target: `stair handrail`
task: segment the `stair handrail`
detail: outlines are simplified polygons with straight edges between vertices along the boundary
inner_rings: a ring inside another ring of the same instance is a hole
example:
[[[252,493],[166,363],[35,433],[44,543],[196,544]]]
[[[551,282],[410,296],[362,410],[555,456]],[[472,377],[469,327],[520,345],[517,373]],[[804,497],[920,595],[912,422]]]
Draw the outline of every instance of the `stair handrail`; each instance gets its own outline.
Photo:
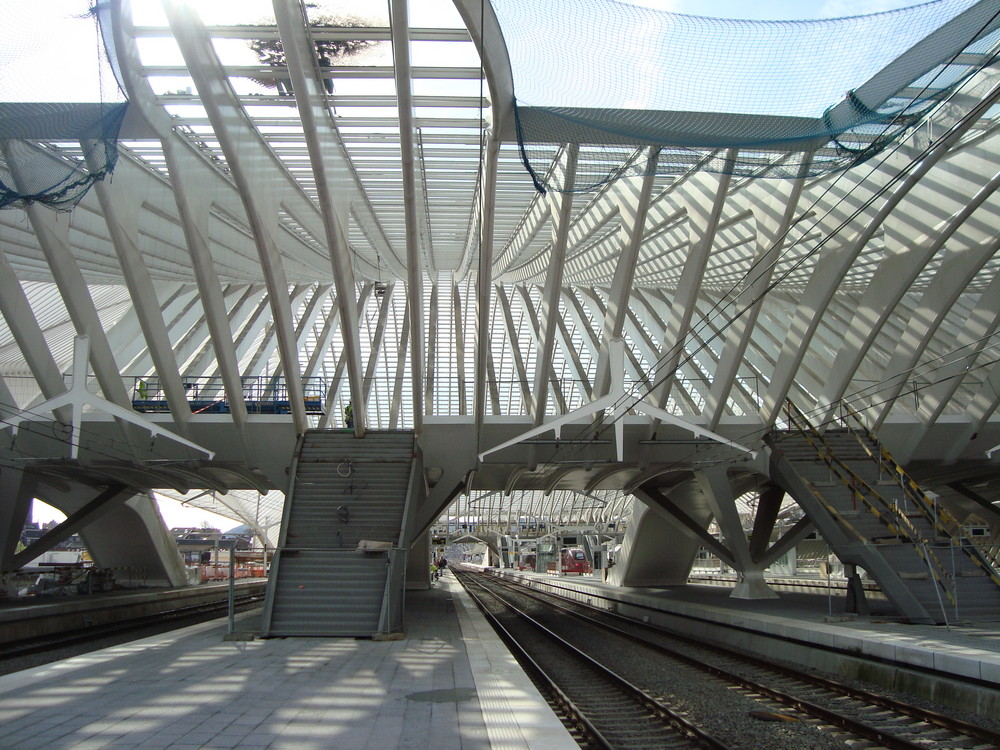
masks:
[[[872,514],[894,535],[906,537],[910,542],[916,543],[920,541],[920,533],[898,508],[885,500],[877,490],[870,485],[834,454],[833,449],[808,419],[791,401],[787,400],[789,422],[806,440],[820,458],[845,486],[852,490],[856,500],[860,499]],[[869,500],[869,496],[879,501],[884,511]],[[867,493],[858,491],[859,487],[865,489]]]
[[[831,447],[805,416],[788,398],[785,405],[790,423],[802,436],[843,485],[850,489],[855,499],[860,499],[865,507],[894,535],[904,539],[913,546],[915,552],[927,565],[935,582],[945,594],[951,603],[955,604],[954,596],[947,583],[947,570],[934,552],[926,547],[919,532],[897,506],[888,502],[879,492],[835,455]],[[878,501],[887,513],[882,512],[868,497]],[[866,544],[870,543],[869,539],[860,535]]]
[[[934,529],[950,539],[955,537],[954,529],[961,526],[958,522],[945,508],[940,508],[935,512],[934,504],[932,500],[894,459],[875,434],[864,424],[859,413],[848,404],[843,404],[844,411],[861,431],[863,437],[845,420],[845,425],[868,455],[878,464],[880,469],[900,478],[900,485],[907,497],[914,501],[915,505],[928,522]],[[877,453],[873,452],[872,446],[878,448]]]
[[[410,477],[407,486],[400,526],[398,546],[390,550],[387,561],[387,573],[379,622],[379,633],[395,632],[403,627],[403,602],[401,601],[398,617],[393,617],[393,594],[397,583],[405,584],[408,553],[410,516],[416,494],[416,483],[419,477],[422,481],[422,462],[417,451],[414,451],[411,461]]]
[[[297,436],[296,444],[289,468],[289,482],[282,510],[282,516],[279,534],[272,556],[265,596],[265,602],[261,628],[261,632],[266,635],[270,630],[276,591],[281,555],[285,549],[284,544],[287,540],[287,527],[290,516],[297,476],[297,470],[307,431]]]
[[[276,547],[282,548],[287,540],[287,527],[291,512],[297,481],[297,471],[306,436],[309,430],[299,435],[289,468],[289,479],[288,488],[282,508],[282,516],[278,539]]]
[[[869,442],[861,439],[849,425],[848,428],[873,460],[877,461],[880,467],[899,477],[901,487],[906,495],[911,499],[932,528],[943,535],[989,577],[1000,587],[1000,575],[997,571],[1000,559],[996,554],[991,556],[969,540],[961,530],[961,525],[955,517],[944,508],[939,507],[935,508],[934,502],[919,485],[892,456],[875,434],[864,424],[859,413],[849,405],[844,403],[844,412],[855,422]],[[878,449],[878,456],[874,455],[870,445],[875,445]]]
[[[807,482],[808,487],[816,498],[826,509],[834,519],[861,543],[867,544],[871,541],[853,526],[823,495],[816,487]],[[806,431],[795,422],[793,417],[789,413],[789,422],[796,430],[802,434],[813,449],[819,452]],[[778,446],[772,444],[783,456],[785,452]],[[812,430],[811,426],[806,419],[805,424]],[[878,513],[876,509],[871,508],[871,512]],[[867,502],[866,498],[861,497],[863,503]]]
[[[844,478],[836,468],[831,467],[842,483],[849,487],[884,524],[888,529],[898,536],[902,537],[913,546],[915,552],[927,565],[930,572],[938,586],[945,594],[951,604],[957,604],[954,595],[947,583],[947,568],[934,551],[927,547],[927,540],[921,538],[919,532],[905,516],[893,505],[885,500],[879,492],[863,479],[859,477],[838,459],[833,458],[850,476]],[[883,506],[892,509],[900,522],[898,526],[885,518],[858,488],[878,499]]]

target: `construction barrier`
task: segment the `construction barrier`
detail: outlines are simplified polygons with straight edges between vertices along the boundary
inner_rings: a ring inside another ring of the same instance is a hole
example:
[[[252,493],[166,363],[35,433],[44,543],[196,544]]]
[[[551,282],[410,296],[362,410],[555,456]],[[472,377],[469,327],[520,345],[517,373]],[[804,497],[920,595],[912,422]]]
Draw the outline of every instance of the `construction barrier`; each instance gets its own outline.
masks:
[[[199,566],[200,570],[200,579],[202,583],[210,581],[228,580],[230,572],[228,564],[204,564]],[[241,564],[235,567],[234,577],[237,579],[244,578],[266,578],[266,572],[263,564]]]

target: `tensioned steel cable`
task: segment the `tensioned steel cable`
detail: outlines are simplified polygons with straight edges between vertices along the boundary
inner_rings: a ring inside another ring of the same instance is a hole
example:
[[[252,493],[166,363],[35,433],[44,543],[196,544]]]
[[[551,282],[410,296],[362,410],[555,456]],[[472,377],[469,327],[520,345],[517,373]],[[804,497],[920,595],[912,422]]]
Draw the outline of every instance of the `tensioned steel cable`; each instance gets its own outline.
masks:
[[[793,265],[789,271],[767,287],[761,295],[754,299],[732,319],[739,317],[801,265],[821,249],[823,245],[850,223],[873,202],[897,182],[905,177],[906,171],[922,161],[924,157],[940,143],[948,138],[953,131],[969,117],[968,113],[958,123],[936,140],[928,144],[918,156],[911,160],[910,164],[890,179],[889,183],[885,186],[863,206],[839,225],[811,251]],[[718,311],[722,305],[727,304],[730,297],[749,281],[750,284],[762,277],[764,273],[776,267],[781,259],[776,259],[762,270],[754,279],[750,279],[751,275],[758,270],[769,253],[765,253],[759,259],[755,260],[739,280],[734,282],[729,292],[722,295],[702,317],[701,325],[706,327],[711,316]],[[935,81],[944,74],[945,69],[961,55],[961,51],[954,54],[920,90],[912,96],[907,105],[901,108],[885,126],[883,132],[892,127],[908,108],[932,88]],[[794,229],[800,229],[803,234],[819,225],[820,222],[832,213],[833,208],[815,218],[811,225],[804,228],[799,226],[799,222],[794,222],[773,241],[772,246],[784,245],[789,233]],[[833,190],[841,179],[845,177],[846,172],[842,172],[833,180],[824,189],[799,216],[807,216],[829,192]],[[882,158],[880,163],[869,170],[869,176],[875,173],[896,150],[904,147],[904,143],[898,143]],[[1000,14],[998,11],[972,34],[972,39],[978,38],[982,33]],[[665,352],[656,363],[657,365],[678,353],[677,346],[683,343],[679,342],[675,346]],[[987,68],[998,59],[995,53],[985,62],[980,64],[979,70]],[[841,203],[864,183],[864,178],[837,203]],[[960,91],[956,90],[942,104],[957,96]],[[661,385],[656,382],[647,392]],[[668,379],[677,370],[667,374]],[[704,344],[694,352],[703,350]],[[691,329],[697,334],[700,328]],[[711,342],[717,334],[707,340]],[[982,108],[981,105],[971,111]],[[741,295],[735,294],[736,299]],[[685,363],[690,361],[689,357]]]
[[[801,412],[808,418],[814,414],[831,412],[855,398],[862,396],[869,398],[869,407],[875,407],[891,402],[895,399],[871,400],[872,397],[892,387],[891,381],[895,380],[900,374],[896,373],[877,383],[848,394],[833,402],[818,405],[812,409]],[[697,456],[700,468],[733,462],[730,456],[712,458],[707,450],[722,450],[724,445],[707,443],[698,450],[693,450],[671,462],[669,466],[686,467]],[[963,377],[974,371],[987,368],[1000,362],[1000,356],[969,367],[960,372],[946,375],[913,387],[909,392],[914,394],[952,380]],[[1000,336],[1000,332],[995,332],[963,347],[940,355],[936,359],[959,352],[963,349],[969,348],[982,341]],[[919,374],[924,375],[947,367],[967,355],[943,362]],[[743,433],[733,439],[738,442],[759,436],[760,428]],[[837,423],[838,419],[833,416],[814,426],[818,428]],[[1000,341],[979,351],[1000,350]]]
[[[686,354],[673,370],[652,381],[649,375],[631,385],[632,394],[626,393],[614,406],[619,407],[631,401],[630,409],[640,402],[654,390],[674,376],[679,368],[687,364],[712,341],[716,339],[730,326],[812,257],[890,189],[908,176],[932,151],[955,135],[960,128],[971,119],[978,119],[980,110],[988,106],[981,102],[938,138],[930,143],[903,168],[894,175],[857,209],[842,221],[813,248],[800,258],[758,295],[750,300],[716,331],[709,333],[698,347]],[[741,288],[769,254],[765,253],[753,263],[740,279],[703,314],[698,324],[690,332],[696,335],[708,327],[722,313],[722,305],[729,303],[730,296]],[[832,213],[834,206],[815,219],[809,227],[799,227],[795,221],[775,239],[772,247],[784,243],[792,229],[813,229]],[[847,173],[842,173],[832,180],[800,215],[807,216]],[[652,369],[678,354],[684,347],[683,341],[678,341],[659,358]],[[884,155],[878,164],[871,167],[868,176],[873,174],[898,150],[905,146],[900,142]],[[595,437],[612,425],[615,420],[606,420],[600,417],[590,425],[596,429]],[[836,205],[841,204],[855,191],[866,183],[862,178]],[[761,278],[763,273],[776,267],[781,259],[775,259],[749,283]],[[984,69],[998,60],[996,54],[979,68]],[[635,396],[635,390],[645,386],[645,391]],[[933,79],[925,85],[924,90],[930,89]],[[986,24],[992,23],[998,12]],[[580,448],[570,449],[577,453]],[[910,102],[917,99],[916,94]]]

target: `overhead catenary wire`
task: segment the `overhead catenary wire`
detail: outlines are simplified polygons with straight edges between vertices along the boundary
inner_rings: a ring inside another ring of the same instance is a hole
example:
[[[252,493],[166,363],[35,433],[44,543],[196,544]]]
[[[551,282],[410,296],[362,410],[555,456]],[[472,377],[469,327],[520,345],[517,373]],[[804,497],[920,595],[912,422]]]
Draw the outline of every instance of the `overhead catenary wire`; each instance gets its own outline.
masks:
[[[748,301],[714,332],[710,332],[696,348],[688,353],[671,371],[652,380],[649,373],[639,381],[633,383],[631,389],[615,405],[622,415],[675,375],[680,368],[691,362],[693,358],[793,273],[897,184],[903,180],[935,149],[951,138],[971,119],[977,119],[992,97],[968,112],[935,140],[930,142],[904,167],[891,176],[887,182],[777,278],[771,281],[761,293]],[[781,259],[775,259],[765,266],[761,262],[768,254],[762,254],[732,286],[728,292],[722,295],[690,330],[696,336],[710,326],[722,313],[723,306],[729,304],[731,294],[733,304],[741,295],[740,288],[748,289],[756,279],[777,266]],[[794,228],[805,234],[833,212],[833,207],[821,215],[815,216],[811,224],[802,227],[799,221],[793,221],[774,242],[783,244]],[[842,171],[799,215],[807,217],[846,175]],[[663,353],[650,371],[683,351],[684,339],[677,342]],[[874,174],[904,144],[898,144],[882,155],[880,162],[870,167],[868,175]],[[601,414],[590,426],[595,429],[595,437],[614,424],[614,420],[605,420]],[[860,180],[838,203],[843,203],[865,180]],[[994,64],[998,57],[994,53],[982,67]],[[932,78],[925,88],[934,83]],[[630,407],[621,408],[631,401]],[[636,391],[645,388],[637,396]]]
[[[701,351],[736,320],[751,309],[757,302],[768,294],[818,252],[841,231],[852,223],[886,193],[909,174],[909,170],[922,162],[931,151],[950,136],[953,128],[928,144],[906,167],[890,177],[886,184],[821,239],[815,246],[796,261],[777,279],[768,284],[761,294],[751,299],[723,325],[719,332],[709,337],[685,358],[684,363],[691,362],[692,355]],[[781,259],[775,259],[753,278],[749,277],[761,264],[760,260],[754,261],[744,275],[724,294],[712,306],[692,330],[696,335],[709,326],[711,319],[721,313],[721,308],[732,294],[741,288],[748,288],[765,273],[778,265]],[[792,229],[799,228],[805,234],[806,230],[816,227],[831,211],[827,212],[821,216],[817,216],[810,227],[799,227],[796,221],[791,222],[789,227],[772,244],[784,243]],[[800,214],[807,216],[847,173],[841,173]],[[684,342],[677,342],[657,360],[657,366],[676,354]],[[647,394],[662,384],[664,379],[672,377],[676,369],[648,387]],[[874,174],[881,165],[870,168],[868,175]],[[904,146],[900,144],[893,151]],[[865,184],[863,179],[857,185]],[[852,190],[845,197],[842,202],[851,194]]]
[[[16,403],[0,402],[0,408],[17,413],[13,416],[0,418],[0,431],[11,428],[15,431],[10,440],[15,444],[17,432],[23,431],[48,438],[63,439],[52,430],[73,431],[71,440],[67,441],[69,445],[74,445],[78,448],[85,448],[90,452],[113,460],[135,462],[127,441],[108,436],[91,435],[85,447],[82,441],[83,426],[74,430],[72,425],[56,418],[49,412],[43,412],[29,407],[22,410]],[[155,436],[151,436],[149,444],[145,449],[152,460],[176,460],[176,456],[170,455],[155,446]],[[23,414],[37,419],[20,420]],[[142,430],[141,425],[135,425],[136,429]]]
[[[830,414],[824,420],[812,426],[819,429],[839,423],[839,418],[835,414],[844,406],[850,405],[852,401],[860,397],[869,398],[868,409],[890,403],[893,399],[875,400],[871,398],[884,391],[893,387],[892,382],[899,378],[900,372],[887,377],[878,384],[866,387],[845,395],[836,401],[819,404],[812,408],[800,410],[807,419],[815,415]],[[678,468],[690,467],[692,461],[697,460],[699,468],[704,469],[714,465],[731,463],[733,459],[731,453],[720,444],[707,441],[703,445],[671,461],[669,465]],[[989,367],[1000,363],[1000,356],[968,367],[961,372],[950,374],[915,385],[909,392],[916,393],[958,378],[963,378],[971,372]],[[1000,332],[996,332],[940,356],[939,359],[949,354],[956,354],[985,340],[1000,338]],[[733,439],[738,442],[745,442],[760,435],[759,428],[744,432]],[[963,358],[965,354],[955,359],[943,362],[919,374],[924,375],[944,368]],[[980,351],[994,350],[1000,351],[1000,340]]]

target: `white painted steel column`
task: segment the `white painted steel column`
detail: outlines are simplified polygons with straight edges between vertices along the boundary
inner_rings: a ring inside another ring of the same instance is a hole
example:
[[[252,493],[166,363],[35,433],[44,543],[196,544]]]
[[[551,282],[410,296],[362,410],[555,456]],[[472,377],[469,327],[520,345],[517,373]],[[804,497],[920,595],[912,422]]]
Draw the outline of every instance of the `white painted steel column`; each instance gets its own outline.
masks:
[[[315,347],[304,371],[304,377],[315,377],[324,360],[327,351],[330,347],[340,314],[340,306],[335,304],[328,315],[324,319],[322,331],[316,338]]]
[[[559,303],[573,201],[577,158],[579,148],[574,144],[563,145],[562,153],[556,158],[563,172],[563,191],[554,195],[550,192],[548,198],[553,205],[550,212],[553,220],[551,245],[549,253],[549,272],[546,276],[540,303],[539,319],[540,325],[538,356],[536,363],[531,410],[534,426],[539,426],[544,419],[547,399],[547,382],[552,374],[552,362],[559,310]],[[560,410],[565,412],[565,400]]]
[[[427,347],[426,377],[424,384],[424,401],[427,413],[433,413],[436,362],[437,358],[439,288],[441,284],[435,279],[432,284],[429,306],[427,333],[428,338]],[[408,300],[413,304],[422,304],[422,300],[413,297],[408,291]],[[415,333],[411,328],[411,340]]]
[[[975,306],[969,313],[954,343],[955,357],[936,372],[937,385],[927,389],[919,403],[918,412],[921,418],[921,431],[924,435],[928,428],[936,421],[965,380],[975,378],[977,360],[985,348],[989,346],[993,337],[1000,328],[1000,275],[997,275],[981,294]],[[991,353],[987,359],[991,360],[995,355]]]
[[[183,55],[226,159],[249,223],[266,285],[282,364],[285,373],[291,412],[297,433],[302,434],[307,426],[298,352],[295,346],[287,280],[276,243],[277,205],[272,191],[263,189],[269,181],[261,176],[280,169],[241,108],[237,105],[231,87],[221,82],[227,79],[206,31],[194,9],[179,0],[163,0],[171,30]]]
[[[408,0],[390,0],[393,54],[398,111],[406,240],[406,288],[409,301],[410,328],[412,342],[411,365],[414,431],[419,436],[422,432],[424,411],[423,374],[422,267],[420,260],[419,218],[417,212],[417,192],[415,178],[414,124],[413,119],[409,38]]]
[[[405,372],[406,355],[409,342],[409,315],[404,305],[404,310],[396,368],[390,405],[389,429],[399,429],[399,415],[401,410],[402,394]],[[408,306],[410,302],[409,297],[404,304]]]
[[[27,298],[14,270],[8,262],[2,248],[0,248],[0,311],[26,363],[46,400],[51,399],[66,391],[65,383]],[[64,423],[69,421],[69,412],[66,408],[58,410],[57,418]]]
[[[263,375],[276,349],[280,350],[281,342],[280,331],[273,325],[269,328],[265,328],[265,335],[258,345],[257,349],[243,368],[242,373],[244,377],[258,377]],[[287,296],[289,312],[296,307],[310,288],[310,284],[300,284],[295,286]],[[285,371],[279,354],[279,361],[273,374],[278,374]],[[298,351],[298,332],[293,330],[292,334]],[[298,372],[295,378],[301,382],[301,376]],[[273,304],[268,301],[269,305],[273,310]]]
[[[378,362],[383,353],[385,336],[388,316],[395,287],[395,283],[390,283],[381,299],[378,318],[363,382],[363,397],[367,406],[374,382],[374,378]]]
[[[764,424],[772,424],[779,414],[822,316],[842,279],[858,255],[896,207],[935,165],[946,155],[954,144],[976,123],[1000,96],[999,84],[959,121],[917,163],[902,163],[892,177],[895,185],[873,217],[860,229],[843,248],[824,255],[818,263],[801,296],[802,301],[790,326],[761,411]],[[894,164],[891,156],[885,163]]]
[[[222,288],[209,247],[208,236],[209,202],[202,200],[201,182],[192,176],[200,169],[210,174],[202,161],[191,153],[191,146],[175,133],[169,116],[158,103],[147,80],[142,74],[142,64],[135,41],[129,4],[119,0],[113,0],[115,7],[114,15],[121,22],[113,26],[117,52],[130,102],[160,139],[197,285],[198,294],[226,391],[231,417],[236,426],[243,452],[252,463],[252,451],[246,440],[246,410]],[[231,189],[229,184],[212,174],[217,181],[211,184],[223,190]]]
[[[525,411],[530,414],[531,402],[531,393],[528,381],[524,359],[520,346],[520,338],[513,319],[513,315],[510,302],[507,296],[506,291],[502,286],[497,286],[497,297],[503,313],[507,329],[507,337],[513,358],[520,388]]]
[[[334,413],[333,407],[344,372],[347,368],[348,355],[345,348],[338,359],[335,368],[334,376],[330,380],[325,401],[327,411],[321,416],[318,427],[323,430],[329,427],[332,419],[336,418],[338,424],[342,415]],[[360,319],[368,299],[373,289],[373,283],[369,282],[363,286],[357,300],[354,315],[355,319]],[[350,391],[352,402],[354,398],[353,391]],[[361,395],[363,399],[363,390]]]
[[[542,347],[542,327],[538,313],[533,304],[528,288],[524,285],[518,284],[517,289],[521,296],[526,318],[529,324],[528,331],[536,350],[540,352]],[[559,383],[550,370],[547,379],[548,384],[551,388],[553,397],[556,401],[556,412],[562,414],[566,412],[566,402]],[[535,393],[533,401],[538,400],[544,406],[547,401],[544,389],[541,394]],[[542,419],[537,421],[540,425],[544,419],[544,413]],[[537,361],[536,363],[536,382],[537,380]],[[531,402],[529,402],[529,411]]]
[[[499,156],[499,140],[495,127],[487,135],[485,152],[482,156],[482,174],[480,196],[480,236],[476,285],[476,341],[474,387],[474,419],[476,427],[477,452],[481,444],[482,428],[486,405],[487,362],[492,356],[491,344],[490,317],[492,309],[492,282],[495,204],[496,194],[497,164]]]
[[[578,350],[573,344],[567,324],[562,315],[557,315],[559,341],[564,357],[573,367],[577,380],[577,386],[584,401],[591,400],[593,393],[588,372],[584,367]],[[561,296],[568,296],[568,291],[564,288]],[[567,302],[567,308],[571,303]],[[586,338],[585,334],[582,338]]]
[[[656,384],[647,399],[660,409],[664,407],[675,379],[675,374],[685,350],[684,343],[689,333],[697,299],[729,190],[731,174],[709,175],[699,173],[691,176],[688,183],[693,189],[685,201],[688,214],[688,230],[690,249],[672,301],[662,346],[663,357],[652,372],[652,382]],[[738,156],[736,150],[729,150],[726,157],[727,164],[732,164]]]
[[[155,286],[138,247],[137,195],[131,191],[125,175],[119,175],[114,184],[107,180],[96,182],[93,187],[99,200],[104,217],[138,321],[178,433],[187,438],[191,438],[189,423],[192,415],[175,356],[161,312]],[[88,165],[93,170],[99,169],[92,150],[83,143]]]
[[[727,466],[719,465],[709,469],[694,471],[695,477],[705,496],[725,539],[726,545],[732,556],[732,562],[739,572],[740,580],[730,596],[742,599],[775,599],[779,596],[772,591],[764,580],[762,568],[753,562],[748,539],[740,515],[736,506],[734,494],[727,475]]]
[[[892,234],[899,237],[898,246],[886,248],[886,256],[872,276],[858,305],[854,308],[852,320],[843,333],[843,346],[837,353],[820,399],[821,411],[812,418],[820,424],[825,423],[835,412],[861,362],[885,323],[919,274],[945,244],[986,200],[1000,187],[1000,173],[997,173],[967,202],[930,236],[911,237],[904,226]],[[981,242],[988,243],[992,238],[992,226],[989,232],[979,232]]]
[[[58,222],[58,213],[33,201],[24,208],[77,334],[91,338],[90,364],[105,399],[116,406],[132,411],[131,399],[120,374],[87,283],[71,250],[68,237],[69,222]],[[121,427],[121,435],[129,453],[135,456],[137,447],[130,429],[121,420],[117,420]],[[16,184],[19,180],[16,160],[9,158],[9,151],[5,145],[1,147]]]
[[[450,287],[452,306],[452,321],[453,325],[452,338],[454,345],[454,371],[457,382],[458,403],[460,416],[465,416],[468,411],[466,384],[465,353],[465,340],[461,299],[458,286],[453,277]]]
[[[619,375],[610,371],[610,342],[621,338],[632,288],[636,264],[642,243],[648,210],[655,180],[658,149],[650,148],[644,156],[648,163],[649,173],[641,178],[622,178],[616,186],[616,197],[623,220],[620,236],[621,248],[611,286],[602,332],[601,352],[593,392],[600,396],[608,392],[611,386],[610,377]]]
[[[138,325],[138,316],[133,307],[107,331],[118,364],[124,374],[138,372],[132,365],[135,360],[148,352],[144,339],[135,335]],[[158,313],[169,336],[171,329],[170,324],[175,314],[178,298],[189,285],[178,282],[174,283],[162,283],[157,284]]]
[[[285,0],[272,0],[293,87],[316,185],[319,210],[330,258],[337,296],[350,393],[355,435],[362,438],[367,425],[363,389],[358,310],[356,302],[355,276],[351,263],[351,250],[347,241],[345,228],[346,214],[342,217],[337,212],[336,176],[328,168],[326,153],[341,155],[343,148],[322,96],[319,82],[314,75],[306,73],[315,69],[314,50],[307,37],[301,4]],[[394,253],[386,253],[387,262],[395,261]]]
[[[719,363],[705,403],[704,411],[710,429],[717,429],[725,410],[727,401],[753,333],[776,266],[797,210],[806,181],[804,177],[812,158],[807,155],[800,170],[801,178],[781,182],[765,180],[764,189],[771,193],[766,202],[753,202],[751,206],[756,223],[756,251],[752,264],[752,270],[736,295],[729,316],[737,316],[728,329]]]

